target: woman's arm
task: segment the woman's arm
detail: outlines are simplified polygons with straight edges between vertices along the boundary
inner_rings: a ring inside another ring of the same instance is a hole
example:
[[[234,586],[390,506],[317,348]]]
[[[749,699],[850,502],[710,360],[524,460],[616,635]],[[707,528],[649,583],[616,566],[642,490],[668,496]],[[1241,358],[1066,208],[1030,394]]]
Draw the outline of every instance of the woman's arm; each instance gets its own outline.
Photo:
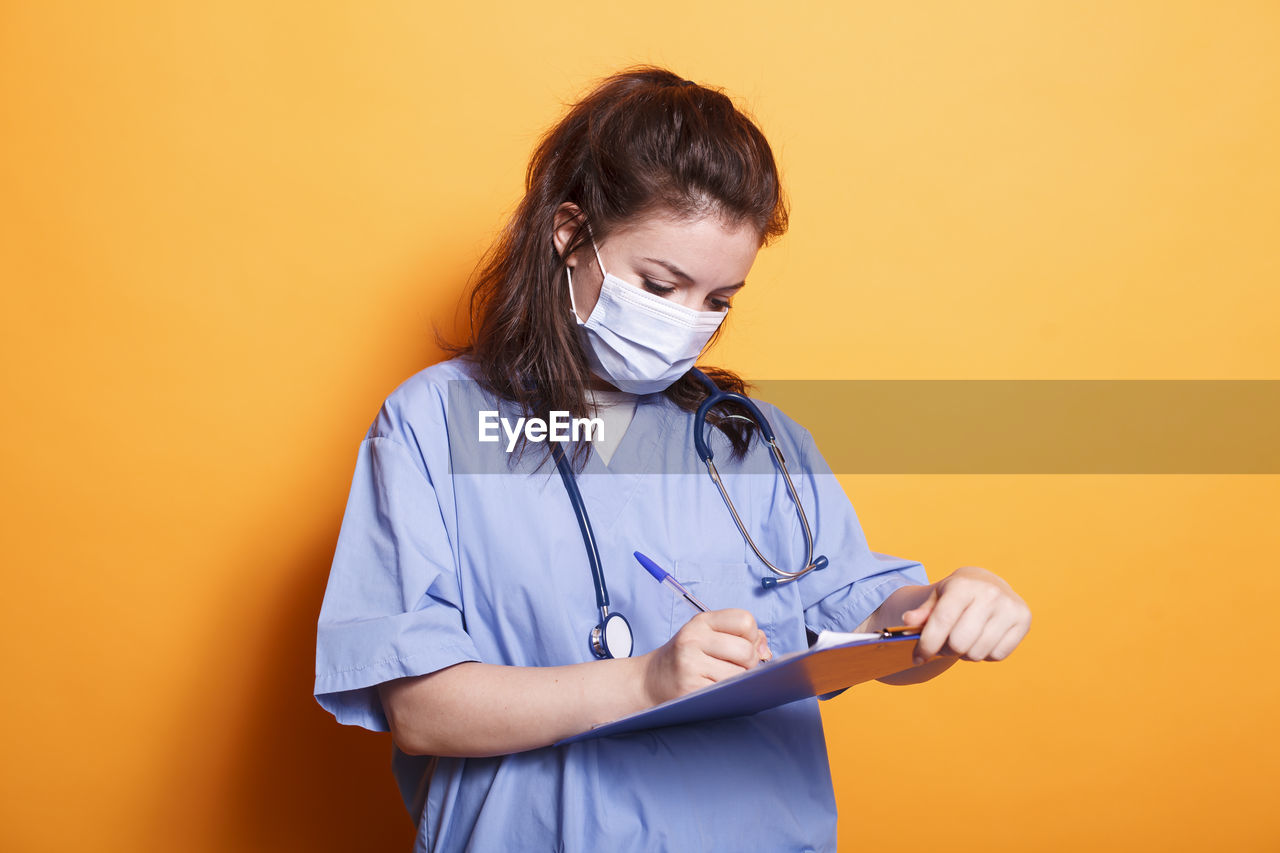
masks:
[[[645,659],[641,657],[609,660],[555,667],[524,667],[465,662],[422,676],[397,679],[379,685],[379,691],[395,742],[403,752],[413,755],[490,756],[536,748],[649,706],[643,687]]]
[[[426,675],[397,679],[379,685],[379,692],[396,745],[406,754],[477,757],[499,755],[547,746],[591,727],[664,702],[751,667],[772,656],[764,636],[747,610],[730,609],[697,614],[664,646],[644,656],[551,667],[524,667],[463,662]]]
[[[1013,651],[1029,631],[1031,620],[1030,609],[1004,580],[987,570],[976,567],[961,567],[947,577],[931,585],[899,587],[855,630],[874,632],[897,625],[924,626],[917,647],[917,664],[912,668],[878,679],[884,683],[898,685],[918,683],[936,677],[960,659],[975,661],[1004,659]]]

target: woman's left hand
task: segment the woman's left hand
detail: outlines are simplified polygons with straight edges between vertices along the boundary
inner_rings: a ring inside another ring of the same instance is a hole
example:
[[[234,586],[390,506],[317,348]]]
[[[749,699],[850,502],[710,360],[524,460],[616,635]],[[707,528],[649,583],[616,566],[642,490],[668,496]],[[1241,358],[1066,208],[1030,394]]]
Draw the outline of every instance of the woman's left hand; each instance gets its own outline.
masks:
[[[902,613],[903,624],[914,627],[923,625],[916,653],[917,664],[941,654],[954,655],[969,661],[1001,660],[1010,655],[1029,631],[1032,616],[1026,604],[1002,578],[987,570],[966,565],[934,584],[927,600],[915,609]]]

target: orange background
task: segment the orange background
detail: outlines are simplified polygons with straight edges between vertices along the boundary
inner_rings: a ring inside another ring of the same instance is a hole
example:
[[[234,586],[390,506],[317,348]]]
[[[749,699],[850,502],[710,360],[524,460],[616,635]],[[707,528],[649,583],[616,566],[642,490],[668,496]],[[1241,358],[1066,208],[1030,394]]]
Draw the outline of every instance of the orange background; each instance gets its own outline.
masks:
[[[792,233],[762,255],[714,360],[755,378],[1280,378],[1277,224],[1280,220],[1280,12],[1273,3],[633,3],[608,5],[237,2],[0,3],[0,279],[4,280],[3,561],[0,632],[6,654],[0,847],[7,850],[408,850],[413,831],[388,772],[389,737],[338,726],[311,698],[315,623],[359,441],[386,393],[438,356],[431,325],[453,332],[457,300],[476,259],[517,199],[534,139],[591,80],[634,61],[657,62],[738,96],[775,144],[793,204]],[[1278,692],[1270,607],[1280,596],[1280,477],[1270,476],[845,476],[873,549],[923,560],[935,579],[963,563],[1003,574],[1033,607],[1036,622],[1024,647],[1003,664],[964,664],[927,686],[862,688],[824,706],[846,850],[1277,849]]]

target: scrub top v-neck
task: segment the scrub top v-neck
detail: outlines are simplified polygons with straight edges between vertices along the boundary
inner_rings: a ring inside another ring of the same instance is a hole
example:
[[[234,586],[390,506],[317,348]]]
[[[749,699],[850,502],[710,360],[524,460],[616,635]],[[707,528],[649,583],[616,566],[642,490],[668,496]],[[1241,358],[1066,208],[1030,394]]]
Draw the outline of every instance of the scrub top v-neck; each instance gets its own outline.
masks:
[[[422,675],[465,661],[522,666],[551,666],[593,661],[586,636],[598,619],[590,573],[577,522],[557,473],[536,446],[519,458],[477,436],[477,414],[488,409],[517,414],[478,385],[471,363],[459,357],[412,376],[388,397],[362,443],[318,625],[315,696],[341,723],[388,731],[376,685],[395,678]],[[396,754],[395,773],[418,829],[415,851],[512,849],[607,850],[835,850],[835,803],[816,698],[745,717],[673,727],[490,758],[418,758]],[[692,417],[661,394],[638,396],[635,412],[608,465],[593,452],[577,478],[597,536],[611,601],[632,622],[637,656],[663,645],[694,613],[635,563],[630,553],[640,549],[668,568],[712,609],[740,607],[752,612],[776,655],[806,647],[806,630],[851,630],[899,586],[929,582],[920,563],[870,551],[851,504],[804,429],[772,406],[761,404],[783,448],[828,568],[767,592],[759,582],[769,571],[750,553],[692,448]],[[768,453],[755,444],[743,460],[732,460],[726,443],[717,448],[717,463],[746,523],[763,549],[782,565],[803,557],[798,522]]]
[[[600,456],[603,462],[608,466],[617,447],[626,433],[636,410],[638,395],[616,390],[610,391],[601,391],[593,390],[588,392],[588,400],[593,407],[592,416],[602,421],[603,439],[591,441],[591,450]]]

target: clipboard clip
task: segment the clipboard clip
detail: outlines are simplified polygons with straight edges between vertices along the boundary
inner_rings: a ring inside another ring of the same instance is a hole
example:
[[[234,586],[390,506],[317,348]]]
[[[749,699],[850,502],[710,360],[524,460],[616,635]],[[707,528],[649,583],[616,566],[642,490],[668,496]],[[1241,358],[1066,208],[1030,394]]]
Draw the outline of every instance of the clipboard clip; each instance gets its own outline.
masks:
[[[880,639],[889,639],[914,636],[919,636],[921,632],[921,627],[897,626],[883,629],[880,633]]]

